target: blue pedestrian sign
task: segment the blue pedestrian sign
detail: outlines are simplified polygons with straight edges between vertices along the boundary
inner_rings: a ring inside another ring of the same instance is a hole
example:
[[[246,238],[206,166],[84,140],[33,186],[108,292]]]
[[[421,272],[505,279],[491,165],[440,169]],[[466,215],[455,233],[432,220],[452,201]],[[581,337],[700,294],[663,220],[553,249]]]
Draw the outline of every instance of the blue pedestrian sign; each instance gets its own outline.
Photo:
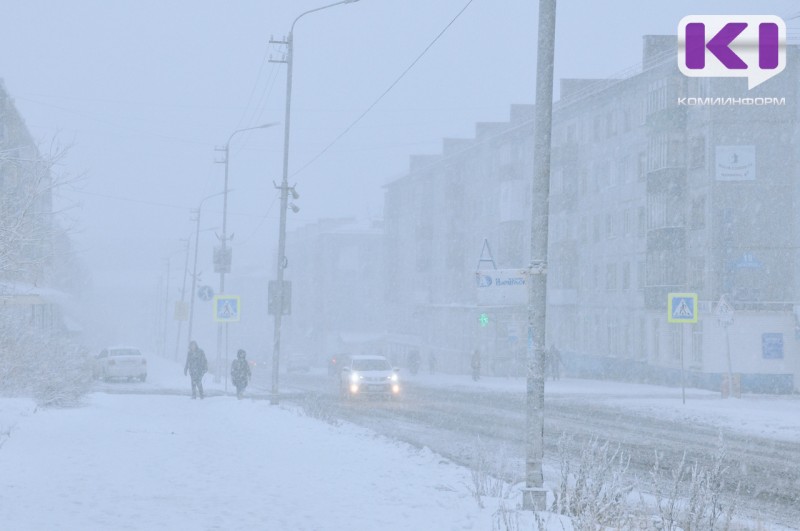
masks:
[[[209,301],[214,297],[214,292],[212,288],[207,285],[203,285],[198,290],[198,296],[201,300],[205,301]]]
[[[696,293],[668,293],[668,323],[697,323],[698,319],[698,297]]]
[[[216,295],[213,303],[214,311],[214,319],[218,322],[238,322],[240,319],[241,308],[240,307],[240,296],[224,295]]]

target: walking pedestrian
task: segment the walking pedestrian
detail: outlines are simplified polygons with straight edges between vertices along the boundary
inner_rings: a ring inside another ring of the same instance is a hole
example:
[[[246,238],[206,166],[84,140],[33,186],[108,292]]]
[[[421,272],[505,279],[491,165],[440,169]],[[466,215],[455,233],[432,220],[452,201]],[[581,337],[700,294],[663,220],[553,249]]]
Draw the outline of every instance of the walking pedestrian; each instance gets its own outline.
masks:
[[[237,359],[234,360],[231,365],[231,379],[237,391],[237,398],[242,399],[244,391],[248,384],[251,377],[251,370],[248,362],[246,359],[246,351],[243,349],[239,349],[237,353]]]
[[[549,367],[549,372],[552,380],[560,380],[560,366],[562,362],[561,359],[560,352],[557,347],[553,343],[547,353],[546,359],[546,363]]]
[[[479,350],[475,349],[472,355],[471,360],[472,377],[473,381],[478,381],[480,378],[481,362]]]
[[[197,342],[193,340],[190,342],[184,369],[184,375],[189,374],[191,378],[192,395],[191,399],[196,399],[199,391],[200,400],[204,398],[204,392],[202,382],[202,378],[208,369],[206,356],[203,350],[199,348]]]

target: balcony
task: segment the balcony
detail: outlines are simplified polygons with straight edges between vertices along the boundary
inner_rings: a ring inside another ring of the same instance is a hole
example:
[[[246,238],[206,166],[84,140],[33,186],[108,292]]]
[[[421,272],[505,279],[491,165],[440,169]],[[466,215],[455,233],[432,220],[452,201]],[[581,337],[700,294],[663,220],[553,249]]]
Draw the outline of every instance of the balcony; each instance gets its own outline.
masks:
[[[672,105],[649,114],[646,118],[646,127],[660,131],[667,131],[671,130],[682,129],[686,127],[687,109],[685,106],[678,106]]]

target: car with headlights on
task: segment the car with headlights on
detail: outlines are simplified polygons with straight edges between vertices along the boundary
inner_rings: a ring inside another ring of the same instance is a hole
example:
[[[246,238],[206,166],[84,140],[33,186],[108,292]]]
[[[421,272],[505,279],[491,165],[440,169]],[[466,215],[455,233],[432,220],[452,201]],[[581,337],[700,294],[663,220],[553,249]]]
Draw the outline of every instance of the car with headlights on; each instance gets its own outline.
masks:
[[[112,347],[104,349],[97,355],[96,360],[94,373],[95,377],[108,381],[115,379],[125,379],[130,380],[137,379],[143,382],[147,379],[147,361],[145,357],[138,348],[131,347]]]
[[[400,395],[400,384],[398,374],[399,369],[393,368],[385,356],[371,355],[354,355],[348,357],[341,367],[340,375],[340,394],[346,398],[353,398],[359,396],[377,396],[390,398]]]

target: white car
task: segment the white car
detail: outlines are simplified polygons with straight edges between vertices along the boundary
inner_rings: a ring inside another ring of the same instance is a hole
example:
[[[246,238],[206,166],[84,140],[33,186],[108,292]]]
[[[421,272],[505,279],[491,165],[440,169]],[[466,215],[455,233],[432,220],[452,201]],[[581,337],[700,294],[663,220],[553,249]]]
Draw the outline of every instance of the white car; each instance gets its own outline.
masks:
[[[102,350],[96,358],[95,371],[95,377],[108,381],[115,378],[136,379],[145,382],[147,375],[147,361],[139,349],[131,347],[110,347]]]
[[[381,396],[389,398],[398,396],[400,392],[400,386],[397,368],[393,368],[385,357],[374,355],[354,355],[347,358],[341,368],[340,377],[340,391],[342,396],[349,398],[362,395],[375,396]]]

